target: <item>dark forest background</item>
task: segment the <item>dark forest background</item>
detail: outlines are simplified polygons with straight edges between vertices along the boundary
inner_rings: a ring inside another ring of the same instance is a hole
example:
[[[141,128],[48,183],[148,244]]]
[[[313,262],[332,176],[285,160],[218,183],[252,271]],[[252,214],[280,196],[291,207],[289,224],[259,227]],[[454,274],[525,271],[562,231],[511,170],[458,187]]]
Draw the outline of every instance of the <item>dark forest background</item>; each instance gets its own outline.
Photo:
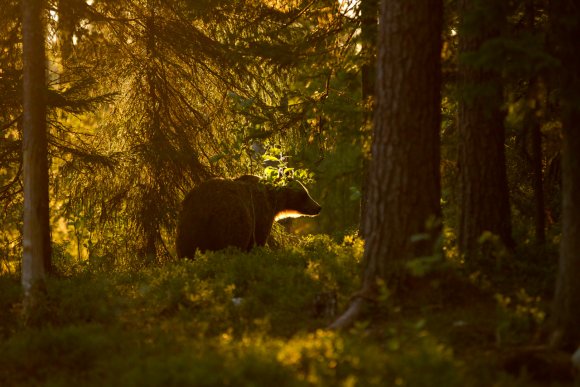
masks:
[[[131,384],[224,385],[229,384],[354,385],[568,385],[573,375],[569,354],[580,345],[579,289],[574,278],[580,274],[579,149],[580,81],[580,9],[572,0],[438,0],[434,1],[372,0],[198,0],[4,0],[0,9],[0,223],[0,384]],[[269,246],[244,254],[233,250],[199,255],[194,262],[175,259],[175,233],[180,205],[187,192],[209,178],[254,174],[268,179],[279,173],[294,172],[324,209],[319,216],[276,224]],[[27,103],[46,106],[49,253],[44,256],[47,302],[23,303],[19,277],[26,274],[25,200]],[[38,8],[45,59],[27,59],[27,9]],[[38,64],[47,79],[40,98],[27,102],[26,63]]]

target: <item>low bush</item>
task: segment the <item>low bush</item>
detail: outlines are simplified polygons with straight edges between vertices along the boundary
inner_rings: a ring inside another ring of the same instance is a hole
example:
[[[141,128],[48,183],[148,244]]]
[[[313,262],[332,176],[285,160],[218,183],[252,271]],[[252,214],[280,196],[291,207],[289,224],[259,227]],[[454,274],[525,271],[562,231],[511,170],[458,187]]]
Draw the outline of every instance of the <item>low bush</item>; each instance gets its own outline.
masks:
[[[38,327],[26,328],[19,325],[20,284],[14,274],[0,276],[0,385],[101,386],[154,386],[177,385],[206,386],[386,386],[513,386],[522,381],[496,370],[487,356],[472,356],[477,362],[464,356],[471,348],[463,346],[460,358],[454,352],[450,336],[453,312],[424,305],[407,314],[391,302],[374,308],[387,308],[379,321],[372,324],[363,321],[347,332],[328,331],[324,329],[348,303],[350,297],[360,286],[362,242],[352,236],[338,243],[326,236],[302,237],[293,247],[258,248],[247,254],[234,250],[200,254],[192,261],[184,260],[138,270],[131,268],[107,272],[90,265],[77,265],[64,276],[49,279],[47,311]],[[433,317],[426,314],[428,310],[435,311]]]

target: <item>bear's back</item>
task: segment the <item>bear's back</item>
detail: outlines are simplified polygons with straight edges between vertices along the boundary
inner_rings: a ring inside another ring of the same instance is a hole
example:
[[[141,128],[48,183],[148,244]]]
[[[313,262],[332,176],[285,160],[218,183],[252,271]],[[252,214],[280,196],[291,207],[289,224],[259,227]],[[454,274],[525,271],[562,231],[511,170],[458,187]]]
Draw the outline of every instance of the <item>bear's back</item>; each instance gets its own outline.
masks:
[[[251,212],[249,187],[242,183],[224,179],[210,179],[192,190],[185,198],[179,220],[177,238],[178,257],[193,257],[195,250],[217,250],[232,246],[247,250],[251,247],[253,230],[253,221]]]

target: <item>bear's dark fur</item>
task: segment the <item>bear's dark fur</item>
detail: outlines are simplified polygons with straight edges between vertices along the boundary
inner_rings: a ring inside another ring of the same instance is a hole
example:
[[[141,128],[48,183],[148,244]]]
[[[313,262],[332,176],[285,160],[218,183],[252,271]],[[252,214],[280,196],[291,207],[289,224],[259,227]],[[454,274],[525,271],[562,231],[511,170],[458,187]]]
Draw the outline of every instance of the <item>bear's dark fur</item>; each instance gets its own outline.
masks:
[[[217,178],[208,180],[192,190],[184,200],[178,224],[176,245],[178,257],[186,257],[193,258],[196,250],[204,251],[208,250],[215,251],[231,246],[247,251],[256,245],[263,246],[269,235],[274,221],[287,217],[316,216],[322,208],[310,196],[304,186],[296,181],[291,181],[286,187],[279,187],[262,183],[259,177],[251,175],[244,175],[234,180]]]

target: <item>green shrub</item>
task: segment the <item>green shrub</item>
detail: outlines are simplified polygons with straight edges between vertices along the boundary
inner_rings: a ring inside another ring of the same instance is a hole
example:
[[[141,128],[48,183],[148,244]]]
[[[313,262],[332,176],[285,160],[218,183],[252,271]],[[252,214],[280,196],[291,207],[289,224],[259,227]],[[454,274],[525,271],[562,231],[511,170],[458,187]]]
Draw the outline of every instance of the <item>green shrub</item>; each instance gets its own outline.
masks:
[[[79,326],[75,325],[57,328],[51,327],[34,330],[23,330],[4,342],[0,343],[1,362],[0,371],[0,384],[4,386],[15,385],[38,385],[43,384],[72,385],[87,380],[99,363],[117,350],[117,345],[121,336],[119,332],[102,326],[88,324]]]
[[[375,305],[383,317],[372,324],[363,321],[346,333],[323,330],[336,316],[316,313],[314,304],[320,294],[333,295],[338,303],[337,312],[345,309],[351,295],[360,288],[362,241],[349,235],[339,244],[327,236],[301,237],[292,247],[258,248],[246,254],[233,250],[199,254],[194,261],[182,260],[137,270],[128,266],[108,273],[93,265],[72,265],[64,277],[50,278],[47,284],[48,301],[43,319],[36,328],[24,328],[19,325],[20,283],[16,275],[0,275],[0,305],[5,312],[0,319],[0,385],[95,386],[144,386],[179,385],[212,386],[236,385],[243,386],[509,386],[525,383],[499,372],[481,353],[472,356],[478,362],[456,356],[446,342],[456,345],[448,338],[453,317],[465,315],[465,311],[437,310],[422,304],[405,313],[393,300]],[[426,324],[424,313],[430,309],[438,313],[436,324]],[[521,321],[509,316],[502,333],[507,334]],[[475,348],[468,343],[461,348],[464,354]]]

